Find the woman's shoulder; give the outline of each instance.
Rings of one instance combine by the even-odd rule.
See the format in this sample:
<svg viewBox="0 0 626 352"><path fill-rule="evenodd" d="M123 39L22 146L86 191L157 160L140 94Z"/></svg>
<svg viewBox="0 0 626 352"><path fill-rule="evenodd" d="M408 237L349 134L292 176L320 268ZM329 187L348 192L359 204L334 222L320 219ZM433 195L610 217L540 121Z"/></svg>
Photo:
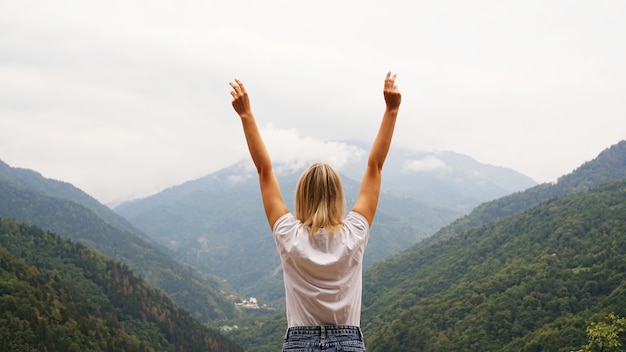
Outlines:
<svg viewBox="0 0 626 352"><path fill-rule="evenodd" d="M345 222L353 224L363 225L367 228L369 228L368 222L366 218L361 214L355 211L350 211L345 218L344 221Z"/></svg>
<svg viewBox="0 0 626 352"><path fill-rule="evenodd" d="M301 222L297 219L293 213L289 212L283 215L276 220L273 227L273 232L275 233L279 232L283 232L287 229L293 228L293 227L297 226L301 226Z"/></svg>

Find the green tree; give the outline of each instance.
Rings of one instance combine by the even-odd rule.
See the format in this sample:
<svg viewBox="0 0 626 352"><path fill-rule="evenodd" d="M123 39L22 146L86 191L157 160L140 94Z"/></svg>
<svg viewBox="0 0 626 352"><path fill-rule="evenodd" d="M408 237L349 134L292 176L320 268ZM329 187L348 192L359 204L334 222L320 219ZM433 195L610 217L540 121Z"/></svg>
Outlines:
<svg viewBox="0 0 626 352"><path fill-rule="evenodd" d="M608 314L605 319L608 322L591 322L586 329L588 337L588 344L584 345L581 351L586 352L590 352L597 351L601 352L624 351L622 348L622 344L620 341L620 335L626 331L626 318L617 316L614 312Z"/></svg>

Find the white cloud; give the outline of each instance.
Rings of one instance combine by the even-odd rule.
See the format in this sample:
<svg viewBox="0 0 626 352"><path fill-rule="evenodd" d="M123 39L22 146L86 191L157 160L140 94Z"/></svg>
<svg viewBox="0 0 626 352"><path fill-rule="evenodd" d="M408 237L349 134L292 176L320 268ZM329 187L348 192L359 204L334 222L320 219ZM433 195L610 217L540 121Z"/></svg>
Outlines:
<svg viewBox="0 0 626 352"><path fill-rule="evenodd" d="M568 0L511 2L474 1L470 2L342 1L323 0L313 3L245 0L230 2L188 0L90 1L71 0L60 2L26 0L3 2L0 21L0 159L12 165L34 169L47 176L70 182L106 202L145 194L207 174L249 157L236 115L230 107L227 82L236 76L246 83L272 157L295 168L323 159L339 167L351 159L363 157L363 152L328 140L373 139L384 107L380 90L386 70L398 71L403 100L393 144L416 150L451 150L490 164L513 168L543 182L557 179L624 137L626 126L626 69L624 1L572 2ZM406 167L417 170L442 167L435 159L410 161Z"/></svg>
<svg viewBox="0 0 626 352"><path fill-rule="evenodd" d="M407 160L404 165L405 169L410 171L417 172L427 172L441 170L446 170L447 166L444 161L432 155L427 155L419 159Z"/></svg>
<svg viewBox="0 0 626 352"><path fill-rule="evenodd" d="M260 129L273 162L279 165L276 173L290 173L303 168L314 162L326 162L340 171L345 164L358 161L365 155L365 151L354 146L339 142L325 141L310 137L302 137L296 129L279 129L269 124Z"/></svg>

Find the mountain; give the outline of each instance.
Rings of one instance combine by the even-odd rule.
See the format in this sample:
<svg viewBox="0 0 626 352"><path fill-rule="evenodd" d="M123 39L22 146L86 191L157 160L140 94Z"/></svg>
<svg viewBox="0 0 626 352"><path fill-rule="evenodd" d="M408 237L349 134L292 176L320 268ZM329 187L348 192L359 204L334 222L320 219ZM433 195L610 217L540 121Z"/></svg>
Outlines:
<svg viewBox="0 0 626 352"><path fill-rule="evenodd" d="M0 337L0 345L3 351L213 351L242 351L241 348L218 333L207 328L177 306L160 291L148 285L128 269L126 265L114 261L79 243L67 241L58 236L24 224L12 219L0 219Z"/></svg>
<svg viewBox="0 0 626 352"><path fill-rule="evenodd" d="M615 312L623 316L626 302L626 180L617 180L588 191L549 200L524 212L472 228L414 251L408 251L368 270L364 278L363 326L370 351L576 351L586 340L585 326L588 319L600 320L606 313Z"/></svg>
<svg viewBox="0 0 626 352"><path fill-rule="evenodd" d="M281 299L283 295L280 261L263 212L257 177L250 161L245 161L201 178L171 188L147 198L124 203L115 208L117 212L160 244L177 253L177 259L202 267L209 267L243 293L268 300ZM383 190L364 262L367 267L426 238L443 226L462 215L467 207L489 197L516 191L535 184L532 180L513 171L480 164L468 158L452 153L438 153L439 167L429 172L416 169L417 161L426 158L432 161L433 155L396 150L391 152L384 173ZM364 169L364 157L357 161L340 168L348 206L352 205L358 193L360 176ZM275 164L275 169L287 205L294 204L293 195L297 180L303 169L286 164ZM452 187L445 187L451 178L457 180ZM438 205L446 202L453 205L454 209Z"/></svg>
<svg viewBox="0 0 626 352"><path fill-rule="evenodd" d="M444 227L427 240L416 245L421 246L427 243L459 233L464 230L505 216L509 216L528 209L544 201L568 194L584 191L612 180L626 178L626 141L621 141L604 150L594 159L583 164L571 173L560 177L555 184L541 184L521 192L517 192L479 205L469 214Z"/></svg>
<svg viewBox="0 0 626 352"><path fill-rule="evenodd" d="M363 324L370 351L509 351L532 350L569 351L578 349L585 341L585 324L588 319L601 320L601 316L613 311L624 316L626 290L624 273L626 265L626 145L624 140L600 153L598 157L559 179L557 183L541 185L479 206L470 214L445 227L427 240L364 271Z"/></svg>
<svg viewBox="0 0 626 352"><path fill-rule="evenodd" d="M80 205L90 210L97 215L117 228L131 232L140 236L145 237L137 228L132 225L125 219L106 206L100 203L95 199L69 183L45 178L40 174L35 171L26 169L12 167L0 160L0 179L19 187L49 197L67 200Z"/></svg>
<svg viewBox="0 0 626 352"><path fill-rule="evenodd" d="M40 174L29 170L15 169L1 162L0 167L0 217L10 217L55 233L69 239L83 243L102 252L106 255L123 262L140 275L150 284L163 290L179 305L191 312L193 316L202 321L235 317L237 313L233 305L221 291L221 286L217 279L195 269L174 260L167 250L155 244L125 220L79 190L68 184L43 178Z"/></svg>
<svg viewBox="0 0 626 352"><path fill-rule="evenodd" d="M469 156L449 151L417 151L392 147L385 164L382 188L389 192L414 198L433 206L448 208L464 213L471 211L478 204L532 187L537 184L534 180L527 176L508 168L480 163ZM355 180L360 180L367 161L364 157L355 162L350 163L342 169L346 175ZM357 142L352 142L364 150L369 150L369 145Z"/></svg>

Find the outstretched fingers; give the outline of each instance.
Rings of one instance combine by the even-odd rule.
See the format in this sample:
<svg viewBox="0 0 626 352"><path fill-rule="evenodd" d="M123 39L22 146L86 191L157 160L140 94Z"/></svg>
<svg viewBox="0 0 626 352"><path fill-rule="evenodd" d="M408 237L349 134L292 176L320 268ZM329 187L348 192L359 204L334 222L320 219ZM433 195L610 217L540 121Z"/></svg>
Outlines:
<svg viewBox="0 0 626 352"><path fill-rule="evenodd" d="M237 79L235 79L235 83L236 83L234 86L235 89L242 93L245 93L246 91L243 83Z"/></svg>
<svg viewBox="0 0 626 352"><path fill-rule="evenodd" d="M389 71L386 76L383 94L385 99L386 104L388 109L396 109L399 107L401 100L401 95L395 82L397 75L395 74L392 75Z"/></svg>
<svg viewBox="0 0 626 352"><path fill-rule="evenodd" d="M234 83L229 81L229 85L232 87L233 91L231 91L231 95L235 98L241 95L245 95L246 91L244 86L242 82L237 79L236 78Z"/></svg>
<svg viewBox="0 0 626 352"><path fill-rule="evenodd" d="M232 97L232 105L236 112L241 116L251 114L250 104L248 94L242 82L235 78L234 82L229 82L230 87L231 85L232 90L230 93Z"/></svg>
<svg viewBox="0 0 626 352"><path fill-rule="evenodd" d="M397 75L395 74L392 75L391 72L388 72L385 79L384 89L387 90L392 90L397 89L397 86L395 84L395 82Z"/></svg>

